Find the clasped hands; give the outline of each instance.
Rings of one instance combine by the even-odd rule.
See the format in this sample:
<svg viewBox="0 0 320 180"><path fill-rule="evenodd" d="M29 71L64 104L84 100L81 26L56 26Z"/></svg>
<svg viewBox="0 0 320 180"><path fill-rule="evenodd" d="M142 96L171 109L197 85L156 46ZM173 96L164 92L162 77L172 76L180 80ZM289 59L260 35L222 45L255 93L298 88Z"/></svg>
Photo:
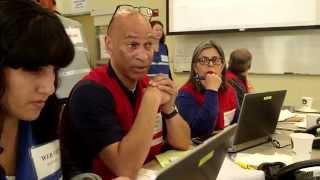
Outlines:
<svg viewBox="0 0 320 180"><path fill-rule="evenodd" d="M174 109L174 105L177 94L178 93L177 90L176 84L166 75L162 74L158 74L158 75L154 77L149 81L149 85L146 89L146 91L152 91L153 94L155 98L159 98L160 103L160 111L167 114L173 111Z"/></svg>

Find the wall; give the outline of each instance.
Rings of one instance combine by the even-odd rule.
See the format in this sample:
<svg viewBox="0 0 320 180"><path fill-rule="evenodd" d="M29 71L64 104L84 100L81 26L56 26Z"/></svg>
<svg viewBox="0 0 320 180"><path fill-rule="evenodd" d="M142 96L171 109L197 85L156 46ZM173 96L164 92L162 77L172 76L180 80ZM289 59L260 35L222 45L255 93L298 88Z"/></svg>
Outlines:
<svg viewBox="0 0 320 180"><path fill-rule="evenodd" d="M299 106L301 96L310 96L314 98L314 108L320 109L320 98L319 94L320 84L320 76L314 76L292 75L255 75L251 74L250 79L255 87L256 91L264 91L280 89L287 89L288 91L287 96L285 100L285 105L292 105ZM160 14L159 19L163 22L165 22L165 0L143 0L135 1L113 0L104 1L96 0L90 0L90 7L97 7L101 8L105 7L109 9L116 6L118 4L134 4L142 6L148 6L152 8L159 8ZM171 60L174 56L175 48L178 39L183 42L183 36L167 36L167 43L169 47L170 55ZM92 17L85 17L84 19L80 18L79 21L83 24L85 28L89 33L88 38L91 41L95 40L95 33L92 33L89 29L93 28L92 23L85 20ZM180 85L184 83L188 77L188 73L174 73L173 76L178 85ZM96 48L94 43L88 45L91 46L90 50ZM212 34L207 34L209 35L204 35L208 38L212 38Z"/></svg>
<svg viewBox="0 0 320 180"><path fill-rule="evenodd" d="M90 58L91 62L89 62L92 68L93 67L95 66L95 62L98 57L98 51L96 35L95 29L92 16L88 15L80 15L78 16L68 16L71 18L81 23L83 26L84 35L87 42L90 55Z"/></svg>

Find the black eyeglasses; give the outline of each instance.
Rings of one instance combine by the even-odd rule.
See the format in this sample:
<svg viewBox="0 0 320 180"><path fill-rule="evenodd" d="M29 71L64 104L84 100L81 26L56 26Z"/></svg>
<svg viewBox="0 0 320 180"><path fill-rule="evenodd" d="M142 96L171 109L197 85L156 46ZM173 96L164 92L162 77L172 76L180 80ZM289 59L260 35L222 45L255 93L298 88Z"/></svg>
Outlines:
<svg viewBox="0 0 320 180"><path fill-rule="evenodd" d="M149 21L151 20L152 14L153 13L151 8L140 6L138 7L130 5L118 5L115 10L113 14L109 24L108 27L107 32L109 35L110 28L114 18L115 14L122 12L122 11L133 12L135 11L140 13L142 15Z"/></svg>
<svg viewBox="0 0 320 180"><path fill-rule="evenodd" d="M211 57L213 58L203 57L197 58L199 59L195 62L197 62L202 65L207 65L209 66L211 62L213 65L217 65L219 66L223 64L224 64L224 58L215 56Z"/></svg>

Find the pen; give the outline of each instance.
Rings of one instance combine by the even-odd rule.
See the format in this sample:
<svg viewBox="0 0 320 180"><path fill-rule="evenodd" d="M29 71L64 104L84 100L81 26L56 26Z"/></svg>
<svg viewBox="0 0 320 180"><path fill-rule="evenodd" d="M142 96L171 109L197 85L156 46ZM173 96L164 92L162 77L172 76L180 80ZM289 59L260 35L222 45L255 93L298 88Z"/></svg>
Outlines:
<svg viewBox="0 0 320 180"><path fill-rule="evenodd" d="M240 166L240 167L246 169L255 170L258 168L256 166L249 164L247 164L247 163L236 160L234 162Z"/></svg>

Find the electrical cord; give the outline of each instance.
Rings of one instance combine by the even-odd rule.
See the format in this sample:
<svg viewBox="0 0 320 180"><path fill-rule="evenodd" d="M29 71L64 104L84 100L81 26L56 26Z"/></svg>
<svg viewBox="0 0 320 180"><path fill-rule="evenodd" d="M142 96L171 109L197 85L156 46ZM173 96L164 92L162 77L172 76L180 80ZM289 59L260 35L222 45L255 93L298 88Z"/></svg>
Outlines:
<svg viewBox="0 0 320 180"><path fill-rule="evenodd" d="M274 147L280 149L280 148L284 148L292 145L291 144L291 143L285 145L281 145L279 141L275 139L271 138L271 142Z"/></svg>

